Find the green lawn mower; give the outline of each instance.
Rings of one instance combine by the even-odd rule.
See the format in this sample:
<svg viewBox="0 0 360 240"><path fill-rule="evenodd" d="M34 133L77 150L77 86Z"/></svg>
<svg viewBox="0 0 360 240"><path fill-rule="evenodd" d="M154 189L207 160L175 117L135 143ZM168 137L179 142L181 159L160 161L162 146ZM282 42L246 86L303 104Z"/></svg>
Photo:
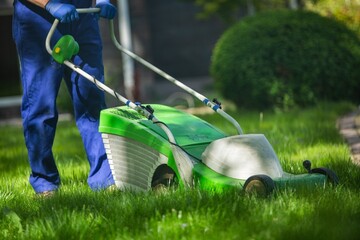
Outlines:
<svg viewBox="0 0 360 240"><path fill-rule="evenodd" d="M296 175L284 172L276 155L271 145L263 134L244 134L239 124L223 110L220 103L216 100L212 101L200 94L120 45L115 37L113 24L110 20L111 36L116 47L121 51L176 85L202 102L233 125L237 129L238 135L229 136L214 126L197 117L175 108L158 104L146 104L134 103L119 94L94 78L70 62L71 57L78 52L78 45L71 36L63 36L51 50L50 45L50 40L59 21L55 20L47 38L46 45L47 50L57 62L64 64L94 83L101 89L112 95L126 106L105 109L101 113L99 130L102 134L104 144L116 185L120 190L143 191L169 187L174 185L220 191L234 189L266 196L276 189L291 188L307 188L322 187L329 183L334 185L338 184L338 178L332 170L325 168L312 168L309 160L302 162L307 173ZM98 9L78 9L78 13L88 13L98 11Z"/></svg>

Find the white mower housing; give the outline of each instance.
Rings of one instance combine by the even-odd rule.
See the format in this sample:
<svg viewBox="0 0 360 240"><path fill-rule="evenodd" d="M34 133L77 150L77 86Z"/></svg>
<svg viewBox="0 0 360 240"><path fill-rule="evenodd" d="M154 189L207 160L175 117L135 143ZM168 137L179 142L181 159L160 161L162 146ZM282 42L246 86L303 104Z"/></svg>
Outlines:
<svg viewBox="0 0 360 240"><path fill-rule="evenodd" d="M202 162L213 170L223 175L237 179L246 179L254 175L263 174L270 176L272 178L278 178L283 176L283 171L275 152L271 145L263 134L244 134L220 139L213 141L205 150L202 155Z"/></svg>

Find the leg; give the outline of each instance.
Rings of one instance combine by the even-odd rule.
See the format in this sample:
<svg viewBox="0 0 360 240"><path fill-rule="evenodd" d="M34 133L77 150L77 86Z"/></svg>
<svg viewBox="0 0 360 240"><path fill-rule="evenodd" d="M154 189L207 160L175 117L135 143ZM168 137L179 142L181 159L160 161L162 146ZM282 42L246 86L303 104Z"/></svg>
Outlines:
<svg viewBox="0 0 360 240"><path fill-rule="evenodd" d="M42 192L56 189L60 183L59 174L53 157L52 148L58 116L56 108L56 97L60 83L63 69L58 65L51 62L51 58L46 51L44 46L46 35L50 27L50 23L17 1L14 6L13 32L13 36L16 43L21 65L21 77L23 89L23 99L21 112L23 120L23 125L25 141L28 151L28 156L31 168L30 183L36 192Z"/></svg>
<svg viewBox="0 0 360 240"><path fill-rule="evenodd" d="M100 111L105 108L105 104L104 93L100 90L92 83L78 74L73 72L65 74L71 79L71 84L67 81L70 92L73 100L76 123L81 134L87 156L90 166L90 171L88 179L88 184L93 190L105 188L110 185L114 184L114 182L108 162L100 133L98 132ZM79 55L74 58L74 64L78 65L86 72L103 82L102 46L98 28L98 23L91 14L82 15L77 26L73 31L73 35L80 46L80 50Z"/></svg>

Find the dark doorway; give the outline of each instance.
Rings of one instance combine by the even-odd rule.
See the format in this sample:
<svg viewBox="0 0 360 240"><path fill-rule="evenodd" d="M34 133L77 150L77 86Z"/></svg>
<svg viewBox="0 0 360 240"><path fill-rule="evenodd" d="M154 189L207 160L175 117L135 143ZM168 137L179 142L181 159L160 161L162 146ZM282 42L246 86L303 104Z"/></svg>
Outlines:
<svg viewBox="0 0 360 240"><path fill-rule="evenodd" d="M1 34L0 41L0 82L1 86L0 91L0 97L12 96L21 95L20 79L18 59L15 45L12 38L12 15L7 15L5 16L0 16L0 30Z"/></svg>
<svg viewBox="0 0 360 240"><path fill-rule="evenodd" d="M156 66L177 77L182 78L209 76L209 68L212 51L216 42L226 27L219 19L211 19L201 20L196 17L199 9L191 3L182 2L177 0L170 0L166 1L160 0L147 0L148 16L148 22L151 34L151 46L153 62Z"/></svg>

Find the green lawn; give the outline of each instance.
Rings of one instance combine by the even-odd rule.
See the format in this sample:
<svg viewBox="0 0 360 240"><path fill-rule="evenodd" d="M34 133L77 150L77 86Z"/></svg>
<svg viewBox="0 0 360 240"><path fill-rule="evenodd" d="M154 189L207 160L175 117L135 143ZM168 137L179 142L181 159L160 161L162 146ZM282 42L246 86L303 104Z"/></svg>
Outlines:
<svg viewBox="0 0 360 240"><path fill-rule="evenodd" d="M304 173L302 161L309 158L315 167L323 166L333 169L339 176L341 183L337 188L316 189L311 192L298 192L291 190L277 192L265 199L251 197L235 191L217 194L196 189L186 190L179 189L161 193L152 192L137 194L126 192L91 192L86 183L88 166L77 130L73 122L61 122L58 128L54 148L54 152L62 179L62 186L57 195L49 199L36 198L28 182L29 170L21 127L9 126L0 127L0 239L232 239L357 239L360 235L360 168L351 163L349 149L336 130L336 119L343 114L355 108L352 104L339 103L337 104L320 104L316 107L305 109L298 109L287 112L264 112L261 119L259 112L240 111L232 114L240 123L246 133L264 133L276 151L285 171L293 173ZM216 115L207 115L202 117L229 133L236 133L233 128Z"/></svg>

